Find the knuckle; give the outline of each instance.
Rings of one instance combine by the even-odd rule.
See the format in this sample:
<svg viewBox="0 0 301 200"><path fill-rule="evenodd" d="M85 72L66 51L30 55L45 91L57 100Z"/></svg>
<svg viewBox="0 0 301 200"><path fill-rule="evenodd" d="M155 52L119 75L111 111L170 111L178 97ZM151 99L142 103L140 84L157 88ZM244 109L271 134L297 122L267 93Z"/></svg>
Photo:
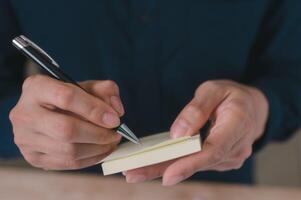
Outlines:
<svg viewBox="0 0 301 200"><path fill-rule="evenodd" d="M41 75L34 75L27 77L24 81L22 86L22 90L28 90L26 89L31 87L31 85L35 85L40 82L43 78L43 76Z"/></svg>
<svg viewBox="0 0 301 200"><path fill-rule="evenodd" d="M14 107L10 112L9 115L9 119L11 122L13 126L17 124L23 123L24 125L24 123L29 124L33 121L32 120L31 116L29 116L29 115L25 113L24 109L18 106Z"/></svg>
<svg viewBox="0 0 301 200"><path fill-rule="evenodd" d="M229 107L229 111L233 116L234 117L241 120L245 120L249 117L247 117L247 113L244 108L243 110L242 107L234 106L236 105L232 104Z"/></svg>
<svg viewBox="0 0 301 200"><path fill-rule="evenodd" d="M248 106L247 102L242 99L234 98L236 99L231 99L229 102L229 106L231 106L231 108L240 108L238 109L236 110L244 110L243 108L249 107Z"/></svg>
<svg viewBox="0 0 301 200"><path fill-rule="evenodd" d="M107 109L105 104L97 103L94 105L91 104L89 108L87 110L87 118L91 121L98 123L101 123L102 121L100 117L98 117L103 115L106 111L106 109Z"/></svg>
<svg viewBox="0 0 301 200"><path fill-rule="evenodd" d="M231 109L239 107L239 108L242 107L243 102L240 100L236 98L231 98L233 99L229 99L227 103L227 106L231 108Z"/></svg>
<svg viewBox="0 0 301 200"><path fill-rule="evenodd" d="M34 79L34 76L31 76L27 77L24 81L22 87L23 92L24 91L28 88L30 88L30 86L32 83Z"/></svg>
<svg viewBox="0 0 301 200"><path fill-rule="evenodd" d="M219 82L212 80L208 80L210 81L207 81L202 84L201 85L199 88L205 88L209 89L214 90L220 89L220 85Z"/></svg>
<svg viewBox="0 0 301 200"><path fill-rule="evenodd" d="M75 90L71 87L70 87L63 85L59 85L61 86L57 86L56 90L55 88L56 101L57 105L62 108L68 108L70 103L72 102L75 96Z"/></svg>
<svg viewBox="0 0 301 200"><path fill-rule="evenodd" d="M193 118L198 119L203 119L207 118L207 116L206 112L197 105L192 104L188 106L187 110L189 111L189 116L190 114Z"/></svg>
<svg viewBox="0 0 301 200"><path fill-rule="evenodd" d="M233 94L238 95L244 98L250 98L251 96L249 91L245 89L245 87L241 85L236 85L236 84L232 86L231 89L233 93Z"/></svg>
<svg viewBox="0 0 301 200"><path fill-rule="evenodd" d="M15 121L19 120L19 114L20 116L19 110L15 107L10 111L9 116L9 118L11 122L15 122Z"/></svg>
<svg viewBox="0 0 301 200"><path fill-rule="evenodd" d="M105 87L111 90L112 91L114 91L119 92L119 88L116 82L115 82L111 80L105 80L104 83Z"/></svg>

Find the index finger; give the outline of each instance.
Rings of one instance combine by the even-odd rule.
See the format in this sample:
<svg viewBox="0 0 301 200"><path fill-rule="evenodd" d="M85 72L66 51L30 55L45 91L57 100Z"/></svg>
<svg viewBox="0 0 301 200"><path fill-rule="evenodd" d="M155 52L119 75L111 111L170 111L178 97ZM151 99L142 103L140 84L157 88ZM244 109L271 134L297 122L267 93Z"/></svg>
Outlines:
<svg viewBox="0 0 301 200"><path fill-rule="evenodd" d="M30 84L32 93L30 95L41 105L51 105L63 110L71 112L97 125L107 128L112 128L116 127L120 124L120 120L116 111L108 105L103 101L89 94L80 88L70 84L66 83L44 76L38 75L40 76L34 76L28 79L24 84L26 85Z"/></svg>
<svg viewBox="0 0 301 200"><path fill-rule="evenodd" d="M172 137L178 137L188 135L192 135L198 132L200 128L202 128L205 124L218 105L224 100L227 93L225 89L216 84L212 82L206 82L200 86L197 90L193 99L185 106L176 119L172 125L170 131Z"/></svg>
<svg viewBox="0 0 301 200"><path fill-rule="evenodd" d="M75 116L70 115L66 115L62 113L50 111L42 108L39 112L39 121L37 120L33 122L34 124L35 130L41 132L41 133L50 137L55 140L71 143L102 144L100 145L106 144L110 144L116 141L120 140L121 136L112 130L100 127L94 124L78 118Z"/></svg>

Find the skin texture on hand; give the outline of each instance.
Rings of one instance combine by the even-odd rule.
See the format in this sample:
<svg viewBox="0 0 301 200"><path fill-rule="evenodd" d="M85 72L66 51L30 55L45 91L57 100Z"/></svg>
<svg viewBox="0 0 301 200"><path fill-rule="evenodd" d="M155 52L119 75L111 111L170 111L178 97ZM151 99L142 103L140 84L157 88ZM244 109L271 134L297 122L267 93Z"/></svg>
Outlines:
<svg viewBox="0 0 301 200"><path fill-rule="evenodd" d="M247 158L252 154L252 146L255 141L261 137L265 129L266 122L268 117L268 101L262 92L258 89L227 80L216 80L212 81L208 81L200 85L197 89L194 97L184 108L178 116L171 127L171 137L177 137L196 134L205 124L210 119L212 123L209 133L202 147L202 151L185 157L170 161L129 171L123 173L126 177L127 182L132 183L136 183L154 179L159 177L163 177L163 185L170 186L178 183L188 178L197 172L210 170L221 171L225 171L235 169L239 169Z"/></svg>
<svg viewBox="0 0 301 200"><path fill-rule="evenodd" d="M66 83L41 75L36 75L26 79L23 85L22 94L17 104L10 113L10 119L13 126L14 140L26 160L33 166L50 170L62 170L79 169L93 165L111 152L117 145L120 142L121 136L110 129L120 125L119 117L125 113L119 95L118 85L111 81L87 81L80 84L87 92L73 85Z"/></svg>

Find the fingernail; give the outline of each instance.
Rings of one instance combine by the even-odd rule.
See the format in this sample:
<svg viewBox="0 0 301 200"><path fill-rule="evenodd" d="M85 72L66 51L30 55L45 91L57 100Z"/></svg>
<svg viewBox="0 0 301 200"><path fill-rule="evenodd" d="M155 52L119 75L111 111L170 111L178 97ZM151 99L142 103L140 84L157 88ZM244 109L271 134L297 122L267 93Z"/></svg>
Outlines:
<svg viewBox="0 0 301 200"><path fill-rule="evenodd" d="M120 124L120 120L119 117L112 113L104 113L103 118L103 122L108 126L112 127L116 127Z"/></svg>
<svg viewBox="0 0 301 200"><path fill-rule="evenodd" d="M133 176L127 176L126 179L127 183L138 183L146 181L146 176L142 175L137 175Z"/></svg>
<svg viewBox="0 0 301 200"><path fill-rule="evenodd" d="M163 179L162 185L165 186L172 186L180 182L186 178L183 176L174 176L176 177L172 177L168 179Z"/></svg>
<svg viewBox="0 0 301 200"><path fill-rule="evenodd" d="M178 119L180 120L177 120L175 124L172 126L171 130L171 134L172 138L177 138L183 136L185 136L186 132L188 131L189 127L188 123L184 120L182 119Z"/></svg>
<svg viewBox="0 0 301 200"><path fill-rule="evenodd" d="M124 113L124 109L122 103L121 104L121 99L117 96L112 96L110 100L111 102L112 107L121 115Z"/></svg>

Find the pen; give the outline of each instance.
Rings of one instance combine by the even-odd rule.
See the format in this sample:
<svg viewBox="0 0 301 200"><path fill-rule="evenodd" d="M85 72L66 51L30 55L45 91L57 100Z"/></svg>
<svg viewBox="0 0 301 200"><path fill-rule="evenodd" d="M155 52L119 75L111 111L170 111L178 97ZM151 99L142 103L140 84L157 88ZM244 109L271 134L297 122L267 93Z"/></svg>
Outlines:
<svg viewBox="0 0 301 200"><path fill-rule="evenodd" d="M84 88L83 88L75 81L69 76L60 69L58 64L41 48L33 42L24 36L22 35L18 37L17 37L12 40L12 44L23 54L28 58L34 62L49 75L54 78L61 81L73 84L77 86L87 92ZM122 123L121 123L118 127L114 128L115 131L127 139L134 143L139 144L139 140L134 133L130 130L126 124Z"/></svg>

